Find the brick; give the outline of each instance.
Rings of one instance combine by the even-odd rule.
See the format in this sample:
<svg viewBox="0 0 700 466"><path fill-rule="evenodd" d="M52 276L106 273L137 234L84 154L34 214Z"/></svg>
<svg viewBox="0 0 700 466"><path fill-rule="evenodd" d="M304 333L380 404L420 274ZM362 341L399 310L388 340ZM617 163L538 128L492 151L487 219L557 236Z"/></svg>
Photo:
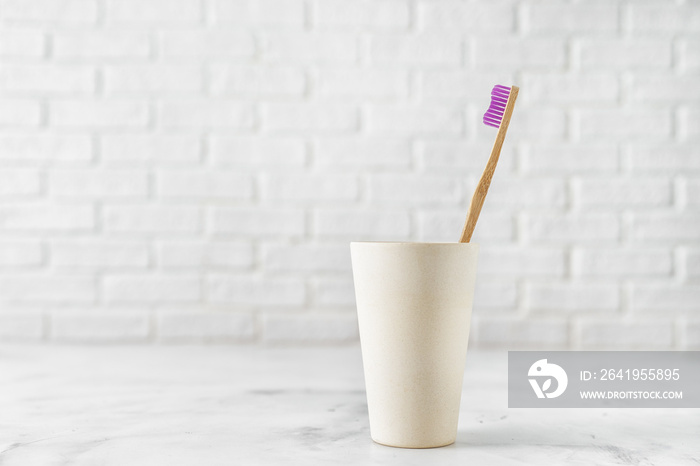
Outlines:
<svg viewBox="0 0 700 466"><path fill-rule="evenodd" d="M41 181L40 174L37 170L17 169L3 169L0 173L0 198L11 198L32 196L40 194L41 186Z"/></svg>
<svg viewBox="0 0 700 466"><path fill-rule="evenodd" d="M217 135L211 137L209 141L209 149L211 157L216 166L227 167L234 167L241 170L258 170L263 168L267 171L277 170L282 171L294 167L300 168L304 166L306 158L306 149L303 139L280 139L262 138L254 136L221 136Z"/></svg>
<svg viewBox="0 0 700 466"><path fill-rule="evenodd" d="M515 235L515 229L512 216L508 213L496 212L498 213L481 212L478 223L471 241L477 243L484 241L490 242L505 241L509 241L513 239ZM466 207L460 215L462 217L458 229L458 237L461 232L466 218ZM451 231L449 238L454 238Z"/></svg>
<svg viewBox="0 0 700 466"><path fill-rule="evenodd" d="M687 249L684 251L683 260L684 260L683 267L686 277L693 279L700 278L700 249L695 248L693 249Z"/></svg>
<svg viewBox="0 0 700 466"><path fill-rule="evenodd" d="M210 0L208 20L220 23L234 23L244 25L249 25L257 16L254 2L247 0L232 1L226 0Z"/></svg>
<svg viewBox="0 0 700 466"><path fill-rule="evenodd" d="M687 72L690 71L696 71L700 70L700 39L686 39L681 42L681 52L680 63L683 70Z"/></svg>
<svg viewBox="0 0 700 466"><path fill-rule="evenodd" d="M640 69L670 69L672 61L671 44L668 40L638 38L630 39L602 39L591 37L586 37L578 42L575 50L577 54L576 59L582 69L610 69L625 71L631 68Z"/></svg>
<svg viewBox="0 0 700 466"><path fill-rule="evenodd" d="M420 30L441 33L447 31L460 33L465 31L486 32L491 33L513 31L515 22L515 11L514 4L509 1L473 2L453 1L422 1L417 4L417 15Z"/></svg>
<svg viewBox="0 0 700 466"><path fill-rule="evenodd" d="M667 138L671 135L671 115L667 110L660 108L640 108L637 109L579 110L578 130L581 138L586 138L602 140L607 139L633 138L637 140L659 140Z"/></svg>
<svg viewBox="0 0 700 466"><path fill-rule="evenodd" d="M640 76L638 75L633 77L629 93L632 101L643 102L661 102L667 104L671 102L678 102L682 103L690 101L700 101L700 93L696 86L697 81L696 77L686 76Z"/></svg>
<svg viewBox="0 0 700 466"><path fill-rule="evenodd" d="M320 28L338 29L345 28L351 28L355 30L404 30L409 27L410 15L408 2L401 0L384 0L378 1L356 0L323 0L316 3L314 25Z"/></svg>
<svg viewBox="0 0 700 466"><path fill-rule="evenodd" d="M678 120L679 134L680 132L682 138L695 141L700 140L700 106L698 107L693 107L684 109L679 112L680 114Z"/></svg>
<svg viewBox="0 0 700 466"><path fill-rule="evenodd" d="M201 156L201 144L199 139L196 135L150 134L123 134L106 134L101 136L100 154L103 161L113 164L122 164L130 167L135 166L153 164L162 165L177 164L175 165L197 163Z"/></svg>
<svg viewBox="0 0 700 466"><path fill-rule="evenodd" d="M355 308L355 297L353 281L351 277L345 278L338 278L322 277L314 280L314 288L315 304L319 306L342 307Z"/></svg>
<svg viewBox="0 0 700 466"><path fill-rule="evenodd" d="M209 268L213 267L247 269L253 266L254 258L254 253L252 245L246 242L215 242L210 241L168 241L160 244L157 249L158 262L162 267L175 268Z"/></svg>
<svg viewBox="0 0 700 466"><path fill-rule="evenodd" d="M263 250L263 261L265 270L272 272L293 272L297 273L310 272L351 272L350 252L346 243L341 246L331 245L302 245L289 246L285 245L267 245Z"/></svg>
<svg viewBox="0 0 700 466"><path fill-rule="evenodd" d="M53 34L52 51L53 56L60 59L84 59L88 60L101 59L127 59L148 58L150 51L150 39L148 34L139 32L110 31L106 32L100 31L91 31L87 32L62 32Z"/></svg>
<svg viewBox="0 0 700 466"><path fill-rule="evenodd" d="M395 99L408 96L409 90L409 76L407 71L403 70L375 69L324 68L318 71L317 80L318 91L319 95L326 97L358 98Z"/></svg>
<svg viewBox="0 0 700 466"><path fill-rule="evenodd" d="M89 94L95 91L95 72L92 66L80 65L62 65L54 64L50 65L36 64L4 64L0 70L0 91L8 93L47 93L56 94L63 93L78 94Z"/></svg>
<svg viewBox="0 0 700 466"><path fill-rule="evenodd" d="M242 207L217 207L213 209L211 221L213 232L218 233L234 234L250 236L275 236L280 235L286 237L303 235L305 231L304 211L295 209L288 210L272 208L265 209Z"/></svg>
<svg viewBox="0 0 700 466"><path fill-rule="evenodd" d="M668 284L660 284L636 283L632 286L630 306L633 311L656 311L664 313L681 312L685 311L693 313L700 312L700 286Z"/></svg>
<svg viewBox="0 0 700 466"><path fill-rule="evenodd" d="M146 312L106 312L91 310L92 311L59 313L53 314L50 320L50 339L57 341L82 343L93 342L107 343L144 342L150 337L150 318Z"/></svg>
<svg viewBox="0 0 700 466"><path fill-rule="evenodd" d="M172 303L200 302L201 294L200 278L196 276L159 276L135 275L111 275L103 277L103 294L106 300L111 303Z"/></svg>
<svg viewBox="0 0 700 466"><path fill-rule="evenodd" d="M492 147L492 143L471 142L442 140L417 141L416 148L420 167L426 171L435 172L454 172L455 170L471 172L475 175L480 175L486 165ZM515 163L515 153L512 147L506 145L502 149L499 159L498 166L499 173L513 170Z"/></svg>
<svg viewBox="0 0 700 466"><path fill-rule="evenodd" d="M509 73L497 72L478 72L449 69L431 69L426 67L421 74L420 90L422 98L427 101L442 100L450 103L461 102L468 103L481 102L479 109L483 112L489 107L490 94L495 83L508 83L514 81Z"/></svg>
<svg viewBox="0 0 700 466"><path fill-rule="evenodd" d="M358 58L358 39L356 35L348 33L329 33L321 32L309 33L287 32L266 32L262 38L262 57L265 62L280 63L303 63L319 65L329 63L356 63Z"/></svg>
<svg viewBox="0 0 700 466"><path fill-rule="evenodd" d="M478 266L478 272L480 276L519 276L532 277L539 276L562 277L566 270L566 257L562 249L505 247L492 247L482 246L479 251Z"/></svg>
<svg viewBox="0 0 700 466"><path fill-rule="evenodd" d="M43 253L40 241L28 240L2 240L0 243L0 266L17 268L18 267L37 266L42 264L43 258Z"/></svg>
<svg viewBox="0 0 700 466"><path fill-rule="evenodd" d="M620 235L620 223L617 215L612 213L562 214L533 214L526 215L524 224L526 238L535 243L564 243L606 241L616 241Z"/></svg>
<svg viewBox="0 0 700 466"><path fill-rule="evenodd" d="M445 203L458 203L463 193L460 186L460 177L449 176L402 174L376 174L369 176L367 180L369 200L373 202L398 202L416 204Z"/></svg>
<svg viewBox="0 0 700 466"><path fill-rule="evenodd" d="M189 127L200 128L225 128L252 129L255 121L255 110L251 104L232 101L221 101L192 100L178 101L170 100L162 103L159 108L158 120L162 126L169 128L185 128Z"/></svg>
<svg viewBox="0 0 700 466"><path fill-rule="evenodd" d="M638 172L647 171L655 173L683 173L689 170L700 170L700 148L695 145L687 144L656 144L652 145L648 144L633 144L629 151L630 166L633 172Z"/></svg>
<svg viewBox="0 0 700 466"><path fill-rule="evenodd" d="M38 127L41 123L41 107L38 101L23 100L11 99L0 99L0 128L25 127Z"/></svg>
<svg viewBox="0 0 700 466"><path fill-rule="evenodd" d="M422 65L426 66L435 65L460 65L462 60L462 40L459 34L421 34L419 35L373 35L370 39L370 55L372 63L387 65Z"/></svg>
<svg viewBox="0 0 700 466"><path fill-rule="evenodd" d="M156 65L117 65L106 67L104 73L105 89L111 93L144 93L197 92L202 90L203 84L202 72L199 67L188 65L169 65L160 64Z"/></svg>
<svg viewBox="0 0 700 466"><path fill-rule="evenodd" d="M27 312L15 312L6 312L0 313L0 341L6 342L11 341L40 341L43 337L44 317L38 312L29 313Z"/></svg>
<svg viewBox="0 0 700 466"><path fill-rule="evenodd" d="M603 4L597 5L577 4L579 5L544 3L532 3L524 6L522 19L524 28L527 32L542 33L566 33L577 32L589 34L618 31L618 6L611 4L607 5Z"/></svg>
<svg viewBox="0 0 700 466"><path fill-rule="evenodd" d="M94 213L92 206L76 205L54 205L30 204L24 205L14 204L10 206L0 207L0 228L10 231L24 231L43 230L67 232L92 230L95 224Z"/></svg>
<svg viewBox="0 0 700 466"><path fill-rule="evenodd" d="M95 101L63 101L50 103L49 111L49 122L51 127L65 127L70 128L74 127L103 128L126 128L145 127L149 120L149 111L146 102L128 101Z"/></svg>
<svg viewBox="0 0 700 466"><path fill-rule="evenodd" d="M306 289L303 281L290 278L271 278L261 279L245 276L241 277L221 275L211 275L207 280L207 302L214 303L247 306L302 306L306 299Z"/></svg>
<svg viewBox="0 0 700 466"><path fill-rule="evenodd" d="M101 268L105 267L120 268L146 268L149 264L149 249L147 244L143 242L123 241L81 238L77 239L55 240L50 243L49 263L56 267L85 268Z"/></svg>
<svg viewBox="0 0 700 466"><path fill-rule="evenodd" d="M306 88L306 78L303 69L296 67L287 67L248 65L212 64L209 69L209 85L212 92L217 95L264 96L268 97L281 96L302 96Z"/></svg>
<svg viewBox="0 0 700 466"><path fill-rule="evenodd" d="M616 172L619 166L617 145L612 143L573 144L567 143L553 143L543 142L526 145L522 152L523 156L522 168L524 172L534 174L571 174Z"/></svg>
<svg viewBox="0 0 700 466"><path fill-rule="evenodd" d="M263 340L267 343L304 343L308 344L321 343L334 343L357 342L359 338L359 334L356 315L348 313L329 313L327 314L306 314L298 315L276 314L266 314L263 318Z"/></svg>
<svg viewBox="0 0 700 466"><path fill-rule="evenodd" d="M103 211L103 224L106 231L126 233L152 233L157 232L190 233L198 232L201 227L200 211L198 207L188 206L161 206L139 205L126 205L122 206L104 206Z"/></svg>
<svg viewBox="0 0 700 466"><path fill-rule="evenodd" d="M669 206L672 202L672 187L669 179L650 179L636 178L634 179L575 179L573 185L574 195L578 204L584 207L606 207L614 209L628 207L642 207L647 208L655 206Z"/></svg>
<svg viewBox="0 0 700 466"><path fill-rule="evenodd" d="M691 32L689 33L697 32L700 27L700 10L693 2L683 5L676 5L663 2L646 4L642 3L632 4L629 5L629 19L632 31L639 32L667 32L676 33Z"/></svg>
<svg viewBox="0 0 700 466"><path fill-rule="evenodd" d="M268 314L263 317L263 329L264 341L270 343L326 343L355 342L359 340L359 334L356 315L352 314L328 313L330 314L313 314L291 315Z"/></svg>
<svg viewBox="0 0 700 466"><path fill-rule="evenodd" d="M81 199L86 198L146 198L148 194L148 172L136 170L108 170L82 169L80 170L55 170L49 173L48 184L48 191L51 196Z"/></svg>
<svg viewBox="0 0 700 466"><path fill-rule="evenodd" d="M688 213L684 214L676 213L637 213L632 218L632 224L630 230L631 237L635 240L651 240L671 242L680 240L681 241L685 240L696 241L700 234L700 215Z"/></svg>
<svg viewBox="0 0 700 466"><path fill-rule="evenodd" d="M252 14L250 18L254 23L263 25L286 26L303 26L305 22L305 3L301 0L248 0L249 10Z"/></svg>
<svg viewBox="0 0 700 466"><path fill-rule="evenodd" d="M159 341L172 342L220 342L246 340L251 340L255 335L255 322L252 315L248 313L218 312L200 312L168 311L159 315L157 322L157 333Z"/></svg>
<svg viewBox="0 0 700 466"><path fill-rule="evenodd" d="M34 164L40 163L49 165L54 164L81 162L86 162L92 159L92 145L90 137L81 135L30 134L2 134L0 138L0 161L26 162Z"/></svg>
<svg viewBox="0 0 700 466"><path fill-rule="evenodd" d="M660 349L670 349L673 344L673 329L671 323L667 321L654 321L652 322L628 323L622 322L616 323L582 322L580 328L580 340L582 348L591 349L622 349L626 350L637 349L641 350Z"/></svg>
<svg viewBox="0 0 700 466"><path fill-rule="evenodd" d="M700 322L692 321L694 322L687 322L681 330L681 334L682 348L690 350L694 349L696 350L700 349Z"/></svg>
<svg viewBox="0 0 700 466"><path fill-rule="evenodd" d="M305 19L305 6L303 0L246 0L242 1L214 0L213 5L213 20L218 23L232 23L244 25L285 26L303 26Z"/></svg>
<svg viewBox="0 0 700 466"><path fill-rule="evenodd" d="M686 184L685 196L686 202L689 206L700 207L700 178L690 178L692 179L687 179Z"/></svg>
<svg viewBox="0 0 700 466"><path fill-rule="evenodd" d="M555 207L561 207L565 206L567 198L567 190L565 180L557 179L535 178L528 179L516 178L509 178L501 176L496 176L492 182L489 190L486 205L529 206L540 208Z"/></svg>
<svg viewBox="0 0 700 466"><path fill-rule="evenodd" d="M22 0L4 0L0 9L0 19L12 22L37 21L55 23L94 23L97 18L97 4L96 0L67 0L59 2L52 0L34 0L29 2Z"/></svg>
<svg viewBox="0 0 700 466"><path fill-rule="evenodd" d="M450 242L458 240L466 218L466 208L464 209L454 209L450 211L423 211L418 213L418 236L421 241L432 242L446 241ZM483 238L489 241L513 240L514 234L513 220L510 214L484 212L480 216L471 242L478 242Z"/></svg>
<svg viewBox="0 0 700 466"><path fill-rule="evenodd" d="M616 276L620 277L639 276L670 276L673 269L673 263L670 250L657 248L631 249L596 248L584 248L575 250L572 254L572 266L574 273L579 276L594 277Z"/></svg>
<svg viewBox="0 0 700 466"><path fill-rule="evenodd" d="M332 209L316 211L314 218L314 233L321 237L344 238L355 240L397 240L408 239L411 232L411 221L408 211L403 212L391 211L367 211Z"/></svg>
<svg viewBox="0 0 700 466"><path fill-rule="evenodd" d="M268 103L263 106L263 127L267 130L278 132L306 131L341 132L355 132L358 128L358 106L343 104L287 103Z"/></svg>
<svg viewBox="0 0 700 466"><path fill-rule="evenodd" d="M486 166L494 141L489 142L441 139L436 138L424 139L420 138L414 144L417 161L416 166L419 172L444 173L462 173L466 179L479 177ZM511 173L515 168L516 153L512 146L504 145L498 160L498 173Z"/></svg>
<svg viewBox="0 0 700 466"><path fill-rule="evenodd" d="M351 175L330 175L300 174L278 175L268 174L263 178L262 189L263 198L284 201L349 201L357 199L359 192L357 176Z"/></svg>
<svg viewBox="0 0 700 466"><path fill-rule="evenodd" d="M200 0L149 0L145 2L138 0L108 0L105 9L105 15L108 22L152 22L156 23L169 22L187 22L191 23L198 22L201 18L201 14L202 8Z"/></svg>
<svg viewBox="0 0 700 466"><path fill-rule="evenodd" d="M348 138L328 138L318 139L314 148L314 155L317 164L325 170L332 170L345 171L349 168L368 167L379 168L388 167L397 169L408 168L411 163L411 145L409 139L395 139L383 137L373 137L368 139Z"/></svg>
<svg viewBox="0 0 700 466"><path fill-rule="evenodd" d="M566 347L569 343L569 334L567 321L561 320L524 320L509 318L480 318L477 322L477 343L479 347L496 347L500 348L507 347L530 347L538 349L545 348L559 348Z"/></svg>
<svg viewBox="0 0 700 466"><path fill-rule="evenodd" d="M43 56L45 47L44 44L45 41L44 34L39 31L21 30L17 30L7 29L0 32L0 57L7 58L38 58Z"/></svg>
<svg viewBox="0 0 700 466"><path fill-rule="evenodd" d="M618 78L615 74L591 73L571 75L551 74L528 74L523 77L523 88L528 90L522 95L527 101L549 103L578 103L601 102L617 102L619 91ZM619 121L617 125L624 125L625 121Z"/></svg>
<svg viewBox="0 0 700 466"><path fill-rule="evenodd" d="M476 68L491 71L495 68L500 68L509 71L513 69L552 68L561 69L566 63L566 45L564 39L546 38L530 38L494 37L481 37L476 40L475 53L475 60ZM525 87L528 91L528 95L530 91L529 87Z"/></svg>
<svg viewBox="0 0 700 466"><path fill-rule="evenodd" d="M526 288L526 308L535 311L571 312L582 311L616 311L620 304L619 291L617 285L556 283L527 283Z"/></svg>
<svg viewBox="0 0 700 466"><path fill-rule="evenodd" d="M564 138L567 133L567 116L560 106L556 107L549 107L539 105L517 109L514 113L508 133L508 139L514 141L525 139L529 141L539 141L543 140L549 142ZM479 123L478 127L483 132L493 133L495 129Z"/></svg>
<svg viewBox="0 0 700 466"><path fill-rule="evenodd" d="M499 309L500 310L511 310L517 306L518 292L515 280L500 280L484 279L478 278L475 287L473 307L474 312L478 314L483 312L484 309L489 310Z"/></svg>
<svg viewBox="0 0 700 466"><path fill-rule="evenodd" d="M446 135L460 135L463 131L464 120L463 109L459 106L450 105L430 106L423 105L419 106L403 104L399 105L372 105L369 110L367 127L371 133L400 133Z"/></svg>
<svg viewBox="0 0 700 466"><path fill-rule="evenodd" d="M169 31L161 33L159 42L162 55L166 58L188 58L192 59L213 58L241 58L252 57L255 52L255 44L253 36L250 32L239 30L204 30L200 31Z"/></svg>
<svg viewBox="0 0 700 466"><path fill-rule="evenodd" d="M7 303L29 303L33 302L40 303L89 303L95 301L96 291L94 277L65 277L38 275L16 275L0 278L0 301Z"/></svg>
<svg viewBox="0 0 700 466"><path fill-rule="evenodd" d="M250 176L233 172L223 172L219 171L215 173L206 172L166 170L158 172L156 179L156 191L158 196L162 197L219 199L250 199L253 194L253 181Z"/></svg>

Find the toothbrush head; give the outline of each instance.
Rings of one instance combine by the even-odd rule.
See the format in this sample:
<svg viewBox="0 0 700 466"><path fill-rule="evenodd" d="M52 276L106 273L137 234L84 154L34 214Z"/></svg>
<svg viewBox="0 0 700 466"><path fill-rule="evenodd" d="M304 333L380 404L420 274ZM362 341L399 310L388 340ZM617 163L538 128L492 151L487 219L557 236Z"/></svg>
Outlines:
<svg viewBox="0 0 700 466"><path fill-rule="evenodd" d="M484 124L497 128L500 127L511 91L510 87L499 85L495 85L491 93L491 102L489 107L483 117Z"/></svg>

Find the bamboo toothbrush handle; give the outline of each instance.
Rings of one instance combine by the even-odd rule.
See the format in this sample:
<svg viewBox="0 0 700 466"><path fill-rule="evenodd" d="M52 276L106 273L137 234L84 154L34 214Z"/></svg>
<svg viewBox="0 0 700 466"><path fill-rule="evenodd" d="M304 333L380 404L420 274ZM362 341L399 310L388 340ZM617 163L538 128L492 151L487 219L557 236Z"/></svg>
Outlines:
<svg viewBox="0 0 700 466"><path fill-rule="evenodd" d="M512 86L501 123L488 161L473 195L471 201L460 239L460 243L469 243L473 233L487 193L493 176L495 171L505 137L519 90L517 86Z"/></svg>

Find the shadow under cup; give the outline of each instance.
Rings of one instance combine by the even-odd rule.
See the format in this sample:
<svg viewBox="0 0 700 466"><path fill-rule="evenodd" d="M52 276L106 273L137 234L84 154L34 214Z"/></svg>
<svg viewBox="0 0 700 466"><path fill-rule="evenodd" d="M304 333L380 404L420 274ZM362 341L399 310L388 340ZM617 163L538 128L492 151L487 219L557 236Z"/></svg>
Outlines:
<svg viewBox="0 0 700 466"><path fill-rule="evenodd" d="M350 245L371 432L372 439L379 444L408 448L429 448L453 444L456 438L458 419L471 316L478 250L478 245L470 243L420 243L354 242Z"/></svg>

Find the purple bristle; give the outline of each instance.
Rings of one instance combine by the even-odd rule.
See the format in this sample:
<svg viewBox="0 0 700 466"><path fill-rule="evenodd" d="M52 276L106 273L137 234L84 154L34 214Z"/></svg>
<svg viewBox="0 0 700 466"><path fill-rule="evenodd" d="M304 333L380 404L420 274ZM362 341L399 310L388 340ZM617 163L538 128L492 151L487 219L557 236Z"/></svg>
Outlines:
<svg viewBox="0 0 700 466"><path fill-rule="evenodd" d="M501 123L510 93L511 88L500 85L495 85L491 93L491 102L489 107L483 117L483 121L486 125L498 128Z"/></svg>

